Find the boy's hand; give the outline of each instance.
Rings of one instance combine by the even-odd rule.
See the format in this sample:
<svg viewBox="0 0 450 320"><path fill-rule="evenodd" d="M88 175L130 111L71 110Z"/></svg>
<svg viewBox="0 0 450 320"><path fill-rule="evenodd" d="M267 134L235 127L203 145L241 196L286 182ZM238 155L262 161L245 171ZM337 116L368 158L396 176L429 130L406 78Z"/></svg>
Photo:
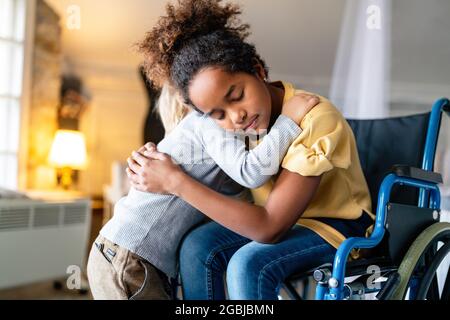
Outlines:
<svg viewBox="0 0 450 320"><path fill-rule="evenodd" d="M148 143L143 147L133 152L131 157L128 160L128 167L126 170L127 175L131 186L135 189L142 192L150 192L164 194L171 194L178 184L179 179L182 175L183 171L178 165L173 162L171 157L166 154L157 151L157 147L152 143Z"/></svg>
<svg viewBox="0 0 450 320"><path fill-rule="evenodd" d="M320 103L319 97L309 94L301 93L296 95L290 99L283 105L282 110L282 114L290 118L295 122L299 124L308 112L318 104Z"/></svg>
<svg viewBox="0 0 450 320"><path fill-rule="evenodd" d="M134 167L140 164L136 162L135 157L133 154L136 153L140 155L145 157L145 151L151 151L149 152L156 150L156 146L154 143L150 142L149 142L144 145L145 146L140 147L137 151L133 151L131 156L127 159L128 167L127 169L126 167L126 172L131 171L129 172L136 173L131 169L134 165Z"/></svg>

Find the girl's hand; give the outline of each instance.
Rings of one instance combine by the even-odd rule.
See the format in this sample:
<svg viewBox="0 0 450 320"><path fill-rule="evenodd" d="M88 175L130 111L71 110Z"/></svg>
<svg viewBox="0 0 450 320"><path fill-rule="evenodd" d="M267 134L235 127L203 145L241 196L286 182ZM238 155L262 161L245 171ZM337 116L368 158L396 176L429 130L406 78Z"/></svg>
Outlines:
<svg viewBox="0 0 450 320"><path fill-rule="evenodd" d="M175 188L178 183L178 178L184 174L180 167L173 162L170 156L163 153L158 152L154 144L147 144L144 151L139 149L140 152L133 151L131 158L127 159L128 163L128 167L126 170L128 178L132 187L139 191L166 194L170 194L174 193Z"/></svg>
<svg viewBox="0 0 450 320"><path fill-rule="evenodd" d="M290 99L283 105L282 110L282 114L290 118L299 125L307 113L311 111L316 105L320 103L319 97L309 94L301 93L296 95Z"/></svg>

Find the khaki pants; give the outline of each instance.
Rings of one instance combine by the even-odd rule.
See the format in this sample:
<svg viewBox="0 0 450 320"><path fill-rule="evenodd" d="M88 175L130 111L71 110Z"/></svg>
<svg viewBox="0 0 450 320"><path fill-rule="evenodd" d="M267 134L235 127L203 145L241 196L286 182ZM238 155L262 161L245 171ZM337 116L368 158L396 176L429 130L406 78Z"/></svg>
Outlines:
<svg viewBox="0 0 450 320"><path fill-rule="evenodd" d="M99 235L93 245L89 256L87 269L88 279L93 297L97 300L167 300L171 298L169 280L164 274L147 261L132 252L113 243Z"/></svg>

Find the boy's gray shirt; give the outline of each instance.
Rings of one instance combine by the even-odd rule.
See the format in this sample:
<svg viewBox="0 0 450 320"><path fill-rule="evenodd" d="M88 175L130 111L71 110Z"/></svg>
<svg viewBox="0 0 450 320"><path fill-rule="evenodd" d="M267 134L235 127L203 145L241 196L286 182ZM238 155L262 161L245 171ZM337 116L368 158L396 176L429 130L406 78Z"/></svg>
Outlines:
<svg viewBox="0 0 450 320"><path fill-rule="evenodd" d="M280 115L271 129L256 147L247 152L244 136L221 129L212 119L192 111L180 123L177 127L157 145L158 151L169 154L187 174L209 187L223 194L241 198L246 195L247 188L256 188L262 185L278 172L280 163L290 145L301 132L300 127L288 117ZM204 215L182 199L172 195L141 192L131 188L128 194L116 203L113 216L99 232L102 236L140 256L171 277L175 277L177 273L177 251L182 237L193 227L203 221Z"/></svg>

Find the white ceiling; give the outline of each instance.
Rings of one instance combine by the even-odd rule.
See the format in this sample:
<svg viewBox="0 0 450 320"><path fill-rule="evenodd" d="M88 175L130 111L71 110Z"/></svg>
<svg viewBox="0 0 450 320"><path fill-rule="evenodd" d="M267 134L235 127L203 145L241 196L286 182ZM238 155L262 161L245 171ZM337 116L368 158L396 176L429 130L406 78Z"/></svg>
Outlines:
<svg viewBox="0 0 450 320"><path fill-rule="evenodd" d="M344 7L345 0L238 0L243 6L244 11L243 20L251 24L253 34L250 38L275 74L308 79L309 82L321 82L331 76ZM141 39L146 31L150 29L159 15L164 14L165 0L46 0L61 14L64 26L67 7L72 4L78 4L81 9L81 29L72 31L64 28L63 42L65 53L75 63L95 63L100 65L135 68L141 59L132 50L132 44ZM450 5L450 0L393 0L392 27L392 76L394 82L450 86Z"/></svg>

